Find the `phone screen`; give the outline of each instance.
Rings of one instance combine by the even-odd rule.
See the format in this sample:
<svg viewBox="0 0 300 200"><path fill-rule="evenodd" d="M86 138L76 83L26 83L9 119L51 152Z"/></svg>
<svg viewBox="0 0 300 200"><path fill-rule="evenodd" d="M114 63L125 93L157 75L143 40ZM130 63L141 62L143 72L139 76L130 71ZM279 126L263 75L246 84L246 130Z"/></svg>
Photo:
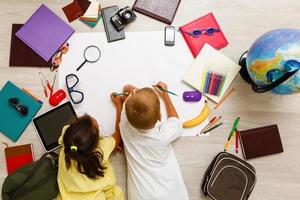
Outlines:
<svg viewBox="0 0 300 200"><path fill-rule="evenodd" d="M174 44L175 40L175 27L171 26L167 26L165 29L165 42L170 44Z"/></svg>

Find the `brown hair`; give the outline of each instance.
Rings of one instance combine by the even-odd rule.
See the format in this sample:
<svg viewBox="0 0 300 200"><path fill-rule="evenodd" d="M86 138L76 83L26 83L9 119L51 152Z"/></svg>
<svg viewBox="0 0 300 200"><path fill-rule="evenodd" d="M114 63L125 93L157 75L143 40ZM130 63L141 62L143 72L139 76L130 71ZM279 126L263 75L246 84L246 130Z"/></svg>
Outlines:
<svg viewBox="0 0 300 200"><path fill-rule="evenodd" d="M96 151L97 146L98 148L99 138L99 129L95 119L87 115L84 115L76 120L70 124L65 133L63 139L65 156L66 166L68 170L71 165L71 160L74 160L76 162L78 171L83 174L92 179L96 179L99 177L103 177L105 168L102 164L103 157L103 153L99 147ZM73 149L75 145L76 149Z"/></svg>
<svg viewBox="0 0 300 200"><path fill-rule="evenodd" d="M149 129L153 127L159 119L160 117L160 104L159 99L157 95L152 88L143 88L134 92L128 99L125 104L125 109L128 120L132 126L138 129Z"/></svg>

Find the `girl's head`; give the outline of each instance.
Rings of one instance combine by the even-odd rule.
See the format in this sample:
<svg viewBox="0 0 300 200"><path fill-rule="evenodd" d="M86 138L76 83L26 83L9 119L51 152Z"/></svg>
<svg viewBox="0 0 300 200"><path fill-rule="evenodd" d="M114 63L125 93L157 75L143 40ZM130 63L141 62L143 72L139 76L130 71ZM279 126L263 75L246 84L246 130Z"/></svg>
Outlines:
<svg viewBox="0 0 300 200"><path fill-rule="evenodd" d="M67 129L64 135L63 140L65 156L66 166L68 170L71 165L71 159L76 163L78 171L83 174L87 175L90 179L95 179L99 177L103 177L105 168L102 164L103 154L99 148L97 150L99 139L99 130L97 122L95 119L87 115L85 115L73 121Z"/></svg>

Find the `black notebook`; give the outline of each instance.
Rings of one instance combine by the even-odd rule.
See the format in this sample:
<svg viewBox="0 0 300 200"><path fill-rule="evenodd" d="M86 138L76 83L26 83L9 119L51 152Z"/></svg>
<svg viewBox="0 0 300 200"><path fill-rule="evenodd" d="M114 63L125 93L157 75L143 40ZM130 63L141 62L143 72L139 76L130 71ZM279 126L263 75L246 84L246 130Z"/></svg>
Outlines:
<svg viewBox="0 0 300 200"><path fill-rule="evenodd" d="M112 16L116 14L119 10L118 6L110 6L112 7L108 7L104 8L101 10L102 16L103 21L106 34L108 42L111 42L123 39L125 38L125 34L124 30L122 30L118 32L113 25L110 20Z"/></svg>

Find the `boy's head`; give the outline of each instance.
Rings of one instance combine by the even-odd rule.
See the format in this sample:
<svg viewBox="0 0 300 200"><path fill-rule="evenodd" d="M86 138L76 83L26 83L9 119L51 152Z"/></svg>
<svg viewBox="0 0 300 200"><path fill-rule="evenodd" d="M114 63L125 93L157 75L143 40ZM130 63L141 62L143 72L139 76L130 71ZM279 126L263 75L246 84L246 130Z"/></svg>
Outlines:
<svg viewBox="0 0 300 200"><path fill-rule="evenodd" d="M143 88L138 90L137 90L131 94L131 96L126 100L125 107L126 115L128 120L132 126L138 129L143 129L145 130L153 128L157 122L161 117L160 108L160 104L159 99L157 95L152 88Z"/></svg>

